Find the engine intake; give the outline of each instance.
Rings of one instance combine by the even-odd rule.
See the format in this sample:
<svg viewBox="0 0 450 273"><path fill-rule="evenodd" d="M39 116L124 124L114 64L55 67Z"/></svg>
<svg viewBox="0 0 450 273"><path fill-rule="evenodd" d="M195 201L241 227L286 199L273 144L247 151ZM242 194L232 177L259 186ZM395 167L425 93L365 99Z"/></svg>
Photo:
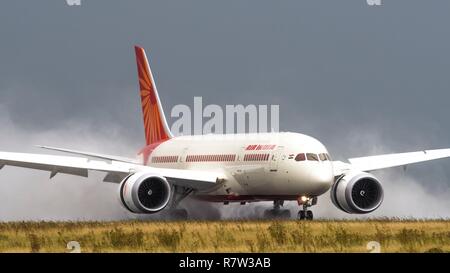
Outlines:
<svg viewBox="0 0 450 273"><path fill-rule="evenodd" d="M348 213L364 214L369 213L377 209L382 203L384 194L382 186L378 179L371 174L364 172L350 172L337 180L332 187L331 192L331 197L333 204L342 210Z"/></svg>
<svg viewBox="0 0 450 273"><path fill-rule="evenodd" d="M121 183L119 189L119 196L122 204L125 208L134 213L144 213L149 214L159 212L167 206L173 193L171 184L163 177L145 173L135 173L125 178Z"/></svg>

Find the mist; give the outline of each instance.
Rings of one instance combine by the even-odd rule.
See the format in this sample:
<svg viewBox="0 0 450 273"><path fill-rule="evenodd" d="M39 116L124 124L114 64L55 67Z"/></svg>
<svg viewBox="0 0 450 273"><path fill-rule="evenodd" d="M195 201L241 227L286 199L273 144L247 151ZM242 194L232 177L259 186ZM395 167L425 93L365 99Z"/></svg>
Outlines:
<svg viewBox="0 0 450 273"><path fill-rule="evenodd" d="M327 218L355 218L359 219L371 217L428 218L450 218L450 195L449 178L444 168L450 164L449 159L437 160L409 165L405 169L399 167L371 172L381 181L384 192L384 200L380 207L372 213L360 215L348 214L339 210L332 204L329 192L319 198L318 206L313 209L317 216ZM429 135L430 132L417 131L413 133L394 126L388 121L375 121L365 126L354 126L350 123L344 127L341 134L336 136L327 146L332 148L335 159L345 161L345 158L393 153L409 152L427 149L447 148L434 145L439 142Z"/></svg>
<svg viewBox="0 0 450 273"><path fill-rule="evenodd" d="M370 7L363 1L229 1L137 1L99 0L85 1L78 7L70 7L63 1L5 1L0 12L0 61L0 151L48 153L33 146L39 144L133 157L144 143L134 58L133 45L138 44L146 49L166 113L177 104L191 105L194 97L203 96L203 104L232 105L280 105L280 130L306 133L325 143L334 160L345 160L352 157L450 147L449 102L450 32L449 1L428 2L416 0L388 1L379 7ZM0 171L0 221L31 220L84 220L159 219L159 215L137 216L124 210L117 200L117 185L101 182L104 174L93 172L86 178L59 174L49 181L49 172L6 167ZM383 183L385 195L384 202L378 210L368 215L349 215L332 206L328 192L319 198L318 205L312 208L317 218L406 217L449 217L450 158L408 166L406 173L400 168L374 173ZM258 218L271 202L226 206L187 200L183 203L195 218ZM295 202L285 202L294 215L299 209ZM169 126L175 121L169 117Z"/></svg>
<svg viewBox="0 0 450 273"><path fill-rule="evenodd" d="M0 221L36 220L105 220L126 219L132 216L120 207L116 194L117 188L115 184L101 182L104 177L101 173L89 172L89 178L78 177L61 174L57 174L53 179L49 180L50 172L5 166L0 173ZM90 126L89 122L66 121L63 126L49 130L38 131L34 130L27 130L12 123L8 110L4 106L0 106L0 146L2 151L41 153L50 153L33 147L33 145L45 144L63 147L70 147L88 151L107 151L112 154L130 155L123 151L135 151L135 147L121 138L116 127L112 124L107 124L102 128Z"/></svg>
<svg viewBox="0 0 450 273"><path fill-rule="evenodd" d="M112 220L135 219L149 220L164 219L164 214L146 215L137 215L127 212L119 203L117 192L117 184L101 182L104 174L97 172L90 172L88 178L59 174L50 180L48 172L5 166L0 173L0 221L45 220ZM372 213L365 215L347 214L337 209L331 202L329 192L319 197L318 205L312 208L316 218L330 219L345 219L377 217L424 218L450 218L450 192L443 164L435 161L422 166L412 165L405 170L398 168L373 173L382 181L385 195L383 203L379 209ZM0 150L16 152L49 153L32 146L41 144L130 157L136 157L136 152L142 144L135 139L125 136L123 125L108 122L98 126L87 120L68 120L57 128L41 130L23 128L13 123L8 110L5 106L0 105ZM262 217L264 210L272 207L271 202L250 203L244 206L238 203L229 205L213 204L190 199L186 199L181 203L182 207L187 208L192 219L257 219ZM337 143L328 144L333 148L342 147L342 154L352 154L356 156L394 152L395 143L387 140L382 141L379 134L374 130L352 128L347 135L339 136L345 139L348 146L343 147ZM294 218L300 207L294 202L285 202L285 208L290 209ZM338 149L334 149L334 154L339 155ZM362 141L371 145L361 145ZM434 183L428 183L431 179Z"/></svg>
<svg viewBox="0 0 450 273"><path fill-rule="evenodd" d="M88 178L59 174L50 180L50 173L46 171L32 170L24 168L5 166L0 172L0 221L23 221L27 220L40 221L55 221L59 220L68 221L94 220L96 221L136 219L147 220L155 220L168 219L164 213L149 215L139 215L128 212L121 206L118 195L118 184L102 182L105 173L91 171ZM65 155L57 152L53 152L35 148L34 145L46 145L114 155L119 155L131 158L138 158L136 153L144 144L144 140L135 140L123 136L126 129L117 124L106 122L100 126L92 120L68 120L63 123L59 123L60 127L44 130L28 129L18 126L14 123L6 106L0 104L0 151L13 152L38 153ZM187 199L181 205L190 211L190 217L194 219L221 219L220 207L213 204ZM140 116L135 118L140 123Z"/></svg>

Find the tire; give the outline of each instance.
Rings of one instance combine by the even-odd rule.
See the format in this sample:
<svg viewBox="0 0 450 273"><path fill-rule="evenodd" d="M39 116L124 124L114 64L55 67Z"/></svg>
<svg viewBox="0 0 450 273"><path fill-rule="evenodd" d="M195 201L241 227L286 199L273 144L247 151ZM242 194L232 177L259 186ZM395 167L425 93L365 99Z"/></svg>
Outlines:
<svg viewBox="0 0 450 273"><path fill-rule="evenodd" d="M305 212L302 210L301 209L298 213L298 219L301 220L305 220Z"/></svg>
<svg viewBox="0 0 450 273"><path fill-rule="evenodd" d="M309 210L306 212L306 220L313 220L313 212Z"/></svg>

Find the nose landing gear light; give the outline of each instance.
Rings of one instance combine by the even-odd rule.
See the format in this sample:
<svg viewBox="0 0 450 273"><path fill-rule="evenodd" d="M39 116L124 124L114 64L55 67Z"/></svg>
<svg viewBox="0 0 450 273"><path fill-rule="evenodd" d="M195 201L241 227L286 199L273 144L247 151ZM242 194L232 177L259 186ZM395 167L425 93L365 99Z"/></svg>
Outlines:
<svg viewBox="0 0 450 273"><path fill-rule="evenodd" d="M301 209L298 213L298 219L301 220L313 220L313 212L310 210L307 209L317 203L317 197L312 198L304 196L301 196L298 201L299 205L302 205L302 211Z"/></svg>

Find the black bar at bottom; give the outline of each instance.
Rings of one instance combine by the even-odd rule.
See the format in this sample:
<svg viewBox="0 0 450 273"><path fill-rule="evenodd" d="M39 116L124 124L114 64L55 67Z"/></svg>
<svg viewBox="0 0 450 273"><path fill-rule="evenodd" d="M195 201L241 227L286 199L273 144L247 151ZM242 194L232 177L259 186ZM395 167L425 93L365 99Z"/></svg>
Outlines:
<svg viewBox="0 0 450 273"><path fill-rule="evenodd" d="M143 272L285 272L295 272L310 271L315 269L336 271L356 271L360 272L368 270L391 270L397 268L403 272L409 268L414 269L420 266L431 265L435 268L439 268L439 264L445 265L446 261L450 258L450 254L369 254L311 254L289 253L222 253L218 254L198 253L150 254L152 253L126 254L90 254L84 253L78 254L0 254L0 262L4 268L12 268L16 271L25 268L34 272L39 269L49 271L55 268L58 273L68 270L77 270L77 272L90 272L94 270L113 270L119 272L133 273L133 271Z"/></svg>

